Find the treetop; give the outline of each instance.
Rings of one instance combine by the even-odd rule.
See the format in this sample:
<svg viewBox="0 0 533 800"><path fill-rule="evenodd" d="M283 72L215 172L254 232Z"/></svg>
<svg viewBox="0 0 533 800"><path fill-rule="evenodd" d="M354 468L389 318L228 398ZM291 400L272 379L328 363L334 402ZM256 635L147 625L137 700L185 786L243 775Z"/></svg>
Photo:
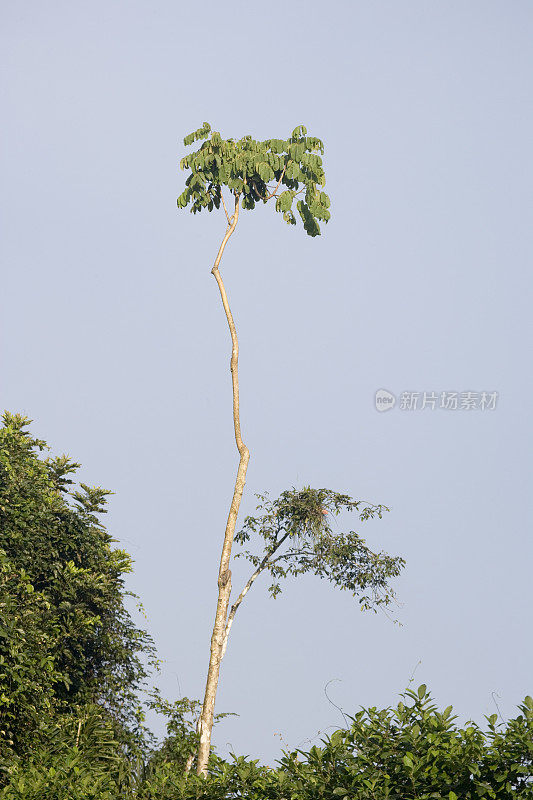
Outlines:
<svg viewBox="0 0 533 800"><path fill-rule="evenodd" d="M239 200L242 196L242 208L252 211L260 200L264 203L275 198L275 211L282 214L286 224L295 225L296 219L293 209L293 202L297 196L296 209L309 236L320 235L319 221L327 222L330 217L330 199L323 189L326 181L321 156L324 151L323 141L315 137L308 137L306 126L298 125L288 139L268 139L260 142L248 135L239 140L224 139L205 122L202 127L185 137L184 144L189 146L198 141L204 140L200 148L182 158L180 164L181 169L190 170L185 189L177 200L178 207L185 208L190 204L193 214L206 208L209 212L223 204L222 188L226 187Z"/></svg>

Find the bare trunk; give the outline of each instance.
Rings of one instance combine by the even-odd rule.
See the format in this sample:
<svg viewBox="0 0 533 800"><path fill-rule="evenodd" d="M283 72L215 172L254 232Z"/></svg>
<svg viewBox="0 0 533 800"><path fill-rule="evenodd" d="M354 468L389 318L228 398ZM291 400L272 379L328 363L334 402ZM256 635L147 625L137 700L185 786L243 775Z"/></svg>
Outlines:
<svg viewBox="0 0 533 800"><path fill-rule="evenodd" d="M200 740L198 749L197 774L206 774L211 744L211 737L214 718L214 710L230 596L231 592L231 573L229 566L234 535L249 459L249 452L242 440L240 428L238 371L238 356L239 352L237 334L224 286L218 267L226 244L237 224L239 212L239 197L236 195L234 215L228 219L228 227L212 269L212 273L218 284L232 340L231 370L233 393L233 413L236 444L240 458L232 500L227 521L218 577L218 598L214 625L211 640L210 659L203 705L199 725Z"/></svg>

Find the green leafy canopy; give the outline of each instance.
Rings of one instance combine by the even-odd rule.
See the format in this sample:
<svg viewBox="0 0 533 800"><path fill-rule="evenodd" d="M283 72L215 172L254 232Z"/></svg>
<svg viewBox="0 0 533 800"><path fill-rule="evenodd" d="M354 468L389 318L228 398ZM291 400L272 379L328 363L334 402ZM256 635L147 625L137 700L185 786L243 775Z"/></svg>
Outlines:
<svg viewBox="0 0 533 800"><path fill-rule="evenodd" d="M180 163L181 169L190 170L185 189L177 200L178 207L184 208L190 205L193 214L206 208L211 211L223 202L222 188L226 187L238 199L242 197L242 207L252 211L257 203L275 199L275 211L281 213L287 224L296 225L293 203L297 196L296 209L309 236L320 235L319 220L327 223L330 217L330 199L323 189L326 181L321 156L324 151L323 141L314 137L308 137L306 128L302 125L295 128L290 138L258 141L247 135L240 140L224 139L205 122L202 127L185 137L184 143L187 147L197 141L204 140L199 149L183 158Z"/></svg>
<svg viewBox="0 0 533 800"><path fill-rule="evenodd" d="M388 582L399 575L405 563L402 558L372 551L355 531L344 533L333 529L334 519L342 512L355 512L361 521L382 516L388 509L384 506L364 503L328 489L316 489L308 487L284 491L277 499L271 500L268 494L259 495L258 517L246 516L243 528L235 535L235 542L242 546L251 540L263 539L263 552L242 551L235 557L244 556L254 567L268 570L274 582L268 589L274 599L282 590L280 581L290 576L296 576L309 572L358 597L362 609L376 611L379 606L389 604L395 596Z"/></svg>
<svg viewBox="0 0 533 800"><path fill-rule="evenodd" d="M19 414L4 413L0 430L0 786L3 760L8 749L21 756L31 751L41 735L39 729L57 714L77 714L80 707L96 703L130 746L142 739L144 713L139 695L154 659L154 645L148 634L135 625L125 605L124 577L131 569L131 558L125 551L111 547L114 541L97 516L105 511L106 489L80 484L80 490L72 490L72 476L79 466L68 457L41 458L46 442L33 437L28 429L29 420Z"/></svg>

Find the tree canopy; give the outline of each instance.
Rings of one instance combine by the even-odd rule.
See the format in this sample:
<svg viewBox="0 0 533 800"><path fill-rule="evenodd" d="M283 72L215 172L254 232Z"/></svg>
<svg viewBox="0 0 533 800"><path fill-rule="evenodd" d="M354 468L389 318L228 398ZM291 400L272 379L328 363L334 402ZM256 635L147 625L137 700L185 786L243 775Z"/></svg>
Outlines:
<svg viewBox="0 0 533 800"><path fill-rule="evenodd" d="M109 491L81 484L80 490L72 490L72 477L79 465L66 456L47 458L41 456L48 446L28 432L29 419L5 412L0 433L0 601L3 610L0 637L0 736L21 754L38 734L38 721L46 711L63 713L88 703L98 704L109 712L118 727L133 732L142 726L143 712L136 693L143 683L154 648L150 637L134 624L125 606L124 576L133 568L129 554L112 546L114 541L100 521Z"/></svg>
<svg viewBox="0 0 533 800"><path fill-rule="evenodd" d="M332 522L342 511L355 512L361 522L376 517L381 518L387 507L353 500L350 496L327 489L307 488L286 490L274 501L266 494L257 495L259 502L257 509L261 514L246 517L243 527L235 536L236 543L243 545L250 540L263 539L263 551L244 550L235 557L245 557L257 568L268 571L273 581L268 590L274 599L282 590L280 581L288 576L296 576L310 572L359 597L362 608L375 610L382 605L388 605L395 595L389 583L390 579L398 576L405 563L402 558L373 552L359 534L353 531L343 533L333 529Z"/></svg>
<svg viewBox="0 0 533 800"><path fill-rule="evenodd" d="M260 142L248 135L238 140L224 139L205 122L202 127L185 137L184 144L188 147L195 142L204 140L199 149L181 158L180 167L191 172L186 181L186 187L177 200L178 207L184 208L190 205L193 213L220 207L224 202L222 192L224 187L237 196L242 196L242 209L253 210L258 202L266 203L275 196L275 211L281 213L286 224L295 225L297 220L292 205L297 197L296 210L308 235L313 236L320 235L320 221L327 223L330 218L330 199L324 191L325 177L321 156L324 151L324 144L319 138L307 136L307 129L302 125L295 128L288 139L268 139Z"/></svg>

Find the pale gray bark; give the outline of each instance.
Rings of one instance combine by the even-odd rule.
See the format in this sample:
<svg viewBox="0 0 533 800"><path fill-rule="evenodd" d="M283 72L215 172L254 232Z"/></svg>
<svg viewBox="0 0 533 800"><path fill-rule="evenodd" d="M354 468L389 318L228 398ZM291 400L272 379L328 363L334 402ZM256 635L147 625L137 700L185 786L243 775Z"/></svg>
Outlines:
<svg viewBox="0 0 533 800"><path fill-rule="evenodd" d="M211 737L214 719L214 710L231 589L231 573L229 566L234 535L249 459L249 451L242 439L240 425L239 401L238 364L239 347L236 329L219 269L219 264L227 242L234 231L238 221L239 211L239 198L237 194L233 216L228 218L228 226L216 258L212 271L218 285L231 336L232 350L230 366L232 379L233 397L233 412L235 439L240 458L237 473L233 495L228 516L220 562L218 582L218 598L210 650L210 659L203 705L199 723L200 738L197 763L197 773L205 775L211 746Z"/></svg>
<svg viewBox="0 0 533 800"><path fill-rule="evenodd" d="M227 621L224 636L221 655L221 660L224 656L226 651L229 635L236 613L244 598L257 578L267 567L273 554L274 554L289 535L287 532L271 551L265 557L249 579L230 610Z"/></svg>

